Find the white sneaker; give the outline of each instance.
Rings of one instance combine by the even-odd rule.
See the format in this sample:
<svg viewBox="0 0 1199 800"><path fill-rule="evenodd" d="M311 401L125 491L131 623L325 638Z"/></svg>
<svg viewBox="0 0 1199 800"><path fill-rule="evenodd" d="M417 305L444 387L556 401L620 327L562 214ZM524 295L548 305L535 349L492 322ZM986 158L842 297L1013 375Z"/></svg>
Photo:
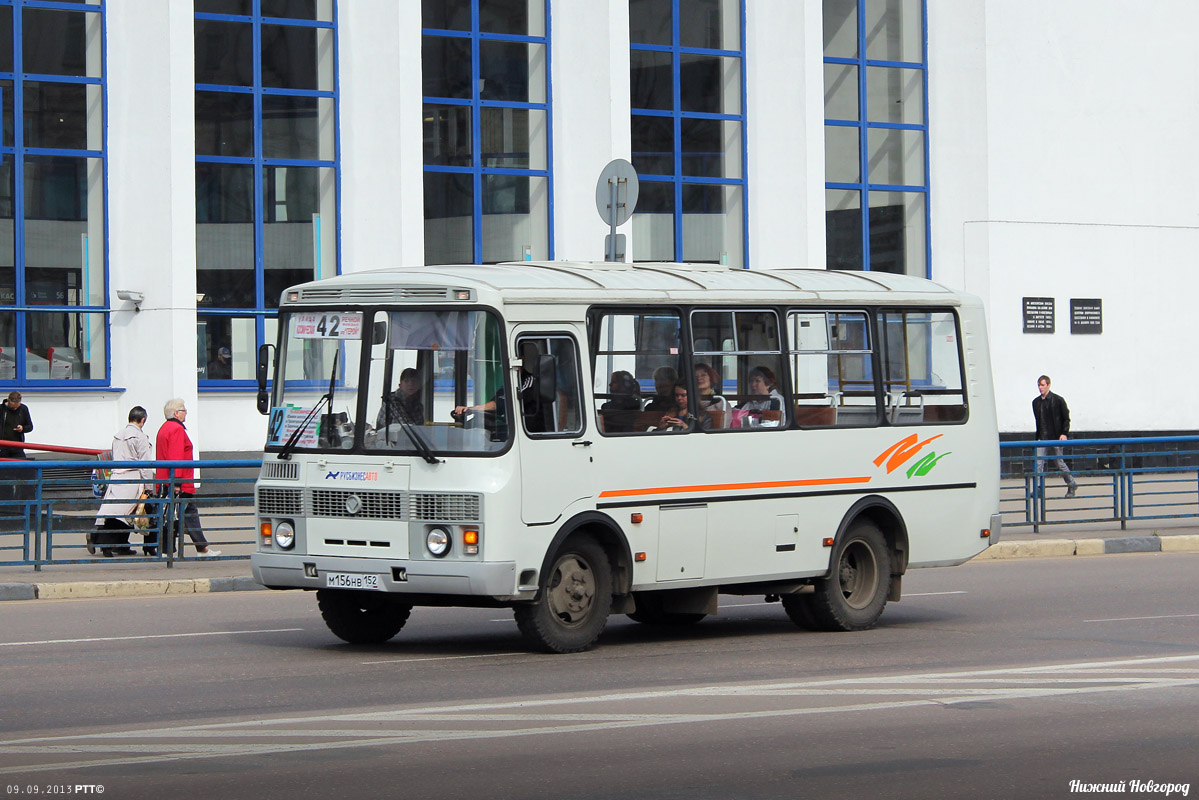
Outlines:
<svg viewBox="0 0 1199 800"><path fill-rule="evenodd" d="M221 551L210 548L202 552L197 552L197 557L213 557L221 555Z"/></svg>

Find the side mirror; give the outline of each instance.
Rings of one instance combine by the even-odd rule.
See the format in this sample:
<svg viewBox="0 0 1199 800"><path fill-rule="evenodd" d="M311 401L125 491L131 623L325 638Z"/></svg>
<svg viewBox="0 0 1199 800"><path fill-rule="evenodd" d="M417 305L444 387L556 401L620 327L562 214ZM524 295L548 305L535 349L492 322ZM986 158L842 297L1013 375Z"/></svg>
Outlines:
<svg viewBox="0 0 1199 800"><path fill-rule="evenodd" d="M553 403L557 397L556 374L557 376L556 359L551 355L542 355L537 359L535 375L538 381L539 397L542 403Z"/></svg>
<svg viewBox="0 0 1199 800"><path fill-rule="evenodd" d="M387 322L384 320L379 320L373 323L372 338L372 343L375 345L386 343L387 339Z"/></svg>
<svg viewBox="0 0 1199 800"><path fill-rule="evenodd" d="M257 410L264 415L268 413L270 399L266 389L269 370L269 356L272 345L264 344L258 348L256 367L256 377L258 389L257 398Z"/></svg>

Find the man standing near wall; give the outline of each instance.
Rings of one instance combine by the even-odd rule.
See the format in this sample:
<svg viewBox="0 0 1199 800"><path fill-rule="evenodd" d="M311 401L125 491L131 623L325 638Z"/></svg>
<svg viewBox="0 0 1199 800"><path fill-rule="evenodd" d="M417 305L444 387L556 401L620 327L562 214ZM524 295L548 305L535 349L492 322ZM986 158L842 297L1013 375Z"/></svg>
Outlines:
<svg viewBox="0 0 1199 800"><path fill-rule="evenodd" d="M1050 391L1051 379L1046 375L1041 375L1038 379L1039 396L1033 399L1032 406L1036 428L1036 439L1066 441L1070 426L1070 420L1068 406L1063 398ZM1065 498L1075 497L1077 484L1062 456L1063 447L1038 447L1036 454L1036 469L1038 473L1045 471L1045 462L1052 456L1056 470L1061 472L1068 487Z"/></svg>

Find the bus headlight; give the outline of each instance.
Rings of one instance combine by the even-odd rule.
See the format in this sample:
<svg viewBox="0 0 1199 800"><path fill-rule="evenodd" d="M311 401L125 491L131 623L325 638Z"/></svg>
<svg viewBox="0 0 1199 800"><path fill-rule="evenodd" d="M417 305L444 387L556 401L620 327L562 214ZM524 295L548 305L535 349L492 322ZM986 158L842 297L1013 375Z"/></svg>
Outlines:
<svg viewBox="0 0 1199 800"><path fill-rule="evenodd" d="M427 533L426 540L426 546L431 555L438 558L443 557L450 551L451 539L449 532L442 528L433 528Z"/></svg>
<svg viewBox="0 0 1199 800"><path fill-rule="evenodd" d="M273 536L275 545L281 549L286 550L290 549L294 546L295 540L294 525L289 521L281 521L275 526Z"/></svg>

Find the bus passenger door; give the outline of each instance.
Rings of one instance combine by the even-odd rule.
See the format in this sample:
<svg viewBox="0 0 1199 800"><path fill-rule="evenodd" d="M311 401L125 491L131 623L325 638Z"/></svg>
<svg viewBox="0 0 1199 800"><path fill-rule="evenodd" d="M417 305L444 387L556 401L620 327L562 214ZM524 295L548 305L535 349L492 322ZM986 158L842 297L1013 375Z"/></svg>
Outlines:
<svg viewBox="0 0 1199 800"><path fill-rule="evenodd" d="M582 388L578 340L574 326L556 326L551 330L544 327L520 326L515 348L522 361L522 371L533 374L546 384L531 403L519 411L522 520L528 524L549 523L559 519L571 504L594 495L591 447L587 437L583 437Z"/></svg>

